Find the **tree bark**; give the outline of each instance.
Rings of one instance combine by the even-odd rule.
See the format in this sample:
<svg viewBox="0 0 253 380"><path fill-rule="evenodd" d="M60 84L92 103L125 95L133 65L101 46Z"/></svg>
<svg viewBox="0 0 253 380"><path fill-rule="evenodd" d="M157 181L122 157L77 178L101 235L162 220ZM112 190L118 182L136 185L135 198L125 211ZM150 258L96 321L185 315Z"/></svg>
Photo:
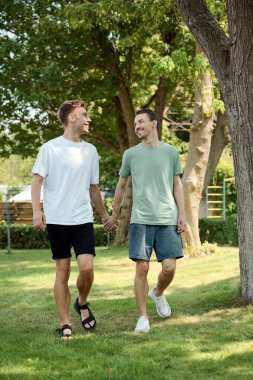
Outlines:
<svg viewBox="0 0 253 380"><path fill-rule="evenodd" d="M212 92L212 81L210 71L207 70L204 74L199 74L195 81L195 103L193 119L192 123L186 168L182 177L182 181L185 197L185 203L187 226L183 239L189 246L193 247L194 253L198 252L200 246L200 242L198 220L199 208L203 187L211 143L213 128ZM196 50L197 54L201 52L200 48L197 43Z"/></svg>
<svg viewBox="0 0 253 380"><path fill-rule="evenodd" d="M127 130L128 142L128 147L135 145L139 141L135 133L134 124L134 116L135 112L130 95L130 92L127 86L121 81L119 88L119 101L122 112ZM129 178L127 182L126 188L121 208L120 217L120 224L118 229L115 235L114 246L126 244L128 239L130 219L131 215L132 205L132 190L131 179ZM119 131L120 134L123 131Z"/></svg>
<svg viewBox="0 0 253 380"><path fill-rule="evenodd" d="M134 118L135 112L128 87L121 81L119 85L119 99L122 111L127 128L128 139L129 143L129 147L136 145L138 141L138 139L135 133L134 126Z"/></svg>
<svg viewBox="0 0 253 380"><path fill-rule="evenodd" d="M210 183L220 159L222 153L225 147L230 141L230 137L227 122L227 117L226 113L218 112L216 124L214 128L209 155L208 163L205 176L199 212L199 218L206 218L205 192L207 187Z"/></svg>
<svg viewBox="0 0 253 380"><path fill-rule="evenodd" d="M253 39L249 37L253 35L253 7L251 1L227 0L227 13L229 29L229 39L214 19L202 0L177 0L178 6L187 25L205 52L219 80L221 89L227 112L232 144L237 192L238 226L241 290L242 297L247 300L253 300L253 242L252 238L253 222L253 64Z"/></svg>
<svg viewBox="0 0 253 380"><path fill-rule="evenodd" d="M125 122L123 114L118 96L115 96L114 99L115 108L116 112L116 122L118 135L118 139L120 151L121 156L122 156L124 152L129 146L128 136L127 131L127 126Z"/></svg>
<svg viewBox="0 0 253 380"><path fill-rule="evenodd" d="M158 132L158 136L160 140L161 139L162 131L162 125L164 110L166 105L166 101L169 88L168 82L168 78L161 77L159 81L158 89L155 98L155 105L154 110L157 114L159 116L160 122L160 128Z"/></svg>

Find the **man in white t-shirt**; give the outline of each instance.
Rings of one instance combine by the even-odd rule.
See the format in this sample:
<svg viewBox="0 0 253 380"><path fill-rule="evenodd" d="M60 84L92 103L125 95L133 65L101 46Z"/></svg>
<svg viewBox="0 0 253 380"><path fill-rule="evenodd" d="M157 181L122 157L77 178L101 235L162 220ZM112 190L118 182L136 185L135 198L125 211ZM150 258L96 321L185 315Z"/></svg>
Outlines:
<svg viewBox="0 0 253 380"><path fill-rule="evenodd" d="M79 272L76 285L79 293L74 305L75 309L80 316L84 331L92 331L96 326L96 321L87 301L94 277L93 266L93 257L95 257L93 223L93 213L91 201L100 215L104 224L109 219L104 207L98 186L99 178L99 160L96 148L91 144L81 140L80 136L89 132L90 119L88 115L83 102L79 100L65 101L58 110L58 117L64 128L63 135L47 142L41 148L32 171L34 175L32 185L33 223L36 229L44 229L46 224L51 247L52 256L56 264L56 275L54 289L55 302L60 322L60 328L56 330L61 338L71 338L72 330L69 315L69 308L71 296L68 284L70 273L71 246L73 246L78 264ZM43 183L43 212L40 206L40 198Z"/></svg>

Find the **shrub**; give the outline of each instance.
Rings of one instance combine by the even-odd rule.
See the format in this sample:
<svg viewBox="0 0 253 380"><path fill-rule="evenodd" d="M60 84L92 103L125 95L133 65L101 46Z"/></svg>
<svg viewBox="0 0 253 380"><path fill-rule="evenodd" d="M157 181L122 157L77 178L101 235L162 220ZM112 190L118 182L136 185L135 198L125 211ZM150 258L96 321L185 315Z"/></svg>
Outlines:
<svg viewBox="0 0 253 380"><path fill-rule="evenodd" d="M238 246L238 241L237 222L237 216L236 214L232 214L232 215L227 216L224 222L224 232L227 238L228 242L229 245L234 246Z"/></svg>
<svg viewBox="0 0 253 380"><path fill-rule="evenodd" d="M221 245L228 244L228 242L224 233L224 221L221 219L200 219L199 221L200 239L203 244L206 240L210 243L216 243Z"/></svg>
<svg viewBox="0 0 253 380"><path fill-rule="evenodd" d="M216 243L220 245L225 245L238 246L238 237L236 221L237 217L236 215L229 215L225 220L221 219L200 219L199 221L200 239L203 244L206 241L210 243Z"/></svg>
<svg viewBox="0 0 253 380"><path fill-rule="evenodd" d="M33 226L27 225L11 225L11 248L16 249L26 248L27 249L32 249L49 248L50 244L47 235L47 231L41 231L35 230ZM103 246L107 245L108 241L108 235L104 230L103 225L94 225L95 245L98 246ZM0 225L0 249L7 249L7 225Z"/></svg>

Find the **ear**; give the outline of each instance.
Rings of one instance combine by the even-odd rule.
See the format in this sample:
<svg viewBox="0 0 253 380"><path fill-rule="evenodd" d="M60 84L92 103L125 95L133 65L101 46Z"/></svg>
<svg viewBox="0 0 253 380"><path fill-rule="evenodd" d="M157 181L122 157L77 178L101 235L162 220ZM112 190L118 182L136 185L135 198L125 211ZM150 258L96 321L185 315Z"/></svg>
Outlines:
<svg viewBox="0 0 253 380"><path fill-rule="evenodd" d="M73 113L70 113L68 116L68 118L70 122L74 122L75 121L75 117Z"/></svg>
<svg viewBox="0 0 253 380"><path fill-rule="evenodd" d="M157 129L157 120L153 120L152 124L153 122L153 127L156 127Z"/></svg>

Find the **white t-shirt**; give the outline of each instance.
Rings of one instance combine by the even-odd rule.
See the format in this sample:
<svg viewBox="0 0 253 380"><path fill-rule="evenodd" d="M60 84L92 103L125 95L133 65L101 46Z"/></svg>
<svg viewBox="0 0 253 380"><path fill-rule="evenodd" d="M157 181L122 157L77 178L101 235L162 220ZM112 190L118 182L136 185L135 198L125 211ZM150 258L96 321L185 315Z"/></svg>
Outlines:
<svg viewBox="0 0 253 380"><path fill-rule="evenodd" d="M93 222L93 212L90 201L90 196L89 192L90 184L98 184L99 180L99 160L96 148L91 144L83 141L79 142L73 142L61 136L45 143L40 150L34 166L32 172L38 174L44 178L43 187L43 205L47 224L74 225Z"/></svg>

